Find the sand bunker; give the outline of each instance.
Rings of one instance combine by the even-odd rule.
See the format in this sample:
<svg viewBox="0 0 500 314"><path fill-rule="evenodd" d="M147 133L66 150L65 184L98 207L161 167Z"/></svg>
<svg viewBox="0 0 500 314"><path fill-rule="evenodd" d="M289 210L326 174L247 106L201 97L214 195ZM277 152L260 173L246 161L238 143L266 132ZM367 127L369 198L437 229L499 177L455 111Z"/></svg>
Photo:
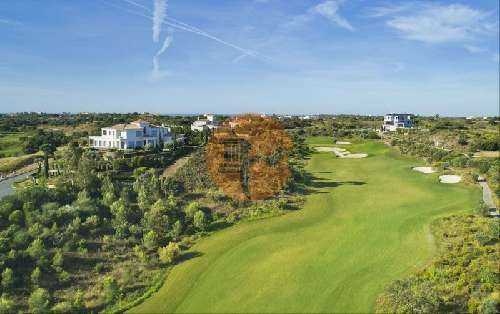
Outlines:
<svg viewBox="0 0 500 314"><path fill-rule="evenodd" d="M352 142L344 141L337 141L336 144L341 145L350 145L351 143Z"/></svg>
<svg viewBox="0 0 500 314"><path fill-rule="evenodd" d="M459 183L462 179L462 177L457 175L443 175L439 177L441 183L452 184Z"/></svg>
<svg viewBox="0 0 500 314"><path fill-rule="evenodd" d="M314 147L315 150L319 152L335 152L336 148L332 147Z"/></svg>
<svg viewBox="0 0 500 314"><path fill-rule="evenodd" d="M364 158L368 156L368 154L361 153L357 153L353 154L346 150L346 149L334 147L315 147L315 150L319 152L331 152L335 153L336 156L340 158Z"/></svg>
<svg viewBox="0 0 500 314"><path fill-rule="evenodd" d="M413 168L412 169L412 170L417 171L422 173L427 174L435 173L436 171L431 167L415 167Z"/></svg>
<svg viewBox="0 0 500 314"><path fill-rule="evenodd" d="M364 153L359 153L353 154L349 153L349 154L342 157L340 158L365 158L369 155L368 154Z"/></svg>

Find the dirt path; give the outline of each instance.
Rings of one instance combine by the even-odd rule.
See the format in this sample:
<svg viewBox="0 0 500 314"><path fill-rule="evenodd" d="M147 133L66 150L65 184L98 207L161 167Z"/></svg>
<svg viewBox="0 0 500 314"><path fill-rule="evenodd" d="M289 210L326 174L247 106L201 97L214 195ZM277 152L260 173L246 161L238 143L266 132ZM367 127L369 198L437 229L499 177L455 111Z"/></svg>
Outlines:
<svg viewBox="0 0 500 314"><path fill-rule="evenodd" d="M479 184L482 188L483 190L483 201L488 207L490 209L496 208L495 204L492 197L492 192L490 188L487 183L488 182L479 182Z"/></svg>
<svg viewBox="0 0 500 314"><path fill-rule="evenodd" d="M173 175L177 170L178 169L187 163L187 162L191 156L189 155L179 159L173 164L166 168L165 169L161 176L161 178L167 178Z"/></svg>

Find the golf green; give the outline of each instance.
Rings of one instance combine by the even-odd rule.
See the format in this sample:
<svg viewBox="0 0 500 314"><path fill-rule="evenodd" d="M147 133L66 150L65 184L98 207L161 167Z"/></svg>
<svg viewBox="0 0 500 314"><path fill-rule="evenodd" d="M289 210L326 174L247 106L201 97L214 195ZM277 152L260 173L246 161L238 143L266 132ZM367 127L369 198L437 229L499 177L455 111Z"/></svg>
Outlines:
<svg viewBox="0 0 500 314"><path fill-rule="evenodd" d="M377 296L387 284L424 266L436 249L428 226L436 217L473 209L480 201L480 190L476 187L462 183L453 185L439 184L437 174L421 174L410 169L419 162L404 157L379 142L371 141L345 146L351 152L368 153L369 157L360 159L341 159L328 152L312 154L306 169L315 177L303 208L279 217L241 223L203 239L192 248L194 257L174 267L160 291L129 312L137 313L187 312L191 313L254 312L260 313L313 312L372 312ZM327 138L312 138L307 141L312 146L333 146L332 140Z"/></svg>

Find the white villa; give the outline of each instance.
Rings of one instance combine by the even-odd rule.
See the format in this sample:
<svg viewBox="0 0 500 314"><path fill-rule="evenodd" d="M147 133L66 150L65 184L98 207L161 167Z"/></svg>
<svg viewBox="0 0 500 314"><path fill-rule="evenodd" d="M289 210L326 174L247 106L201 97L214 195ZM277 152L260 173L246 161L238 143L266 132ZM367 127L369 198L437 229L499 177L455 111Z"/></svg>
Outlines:
<svg viewBox="0 0 500 314"><path fill-rule="evenodd" d="M198 120L194 121L191 126L191 130L193 131L197 131L201 132L208 129L208 130L212 130L217 128L218 127L218 123L215 118L216 117L212 114L206 114L204 115L205 119L200 119L198 116Z"/></svg>
<svg viewBox="0 0 500 314"><path fill-rule="evenodd" d="M414 115L412 114L406 114L408 113L400 114L393 113L389 114L385 114L384 121L382 126L382 130L385 131L395 131L399 128L412 128L414 125Z"/></svg>
<svg viewBox="0 0 500 314"><path fill-rule="evenodd" d="M173 136L170 128L162 126L153 125L146 121L139 120L129 123L131 124L119 124L101 129L101 136L89 136L89 143L90 147L101 149L129 149L142 148L148 145L159 146L161 142L169 144L173 143Z"/></svg>

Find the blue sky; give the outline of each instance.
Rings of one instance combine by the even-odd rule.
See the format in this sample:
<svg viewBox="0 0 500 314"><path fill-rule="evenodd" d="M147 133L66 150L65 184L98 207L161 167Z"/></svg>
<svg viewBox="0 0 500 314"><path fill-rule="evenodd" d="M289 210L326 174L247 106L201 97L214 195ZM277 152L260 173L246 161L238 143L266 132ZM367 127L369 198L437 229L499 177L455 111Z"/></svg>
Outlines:
<svg viewBox="0 0 500 314"><path fill-rule="evenodd" d="M344 113L377 114L394 111L449 115L498 115L499 97L499 2L494 0L455 1L317 0L22 0L0 2L0 112L24 111L69 112L89 111L112 112L143 111L162 113L195 113L208 112L230 113L253 112L282 113Z"/></svg>

